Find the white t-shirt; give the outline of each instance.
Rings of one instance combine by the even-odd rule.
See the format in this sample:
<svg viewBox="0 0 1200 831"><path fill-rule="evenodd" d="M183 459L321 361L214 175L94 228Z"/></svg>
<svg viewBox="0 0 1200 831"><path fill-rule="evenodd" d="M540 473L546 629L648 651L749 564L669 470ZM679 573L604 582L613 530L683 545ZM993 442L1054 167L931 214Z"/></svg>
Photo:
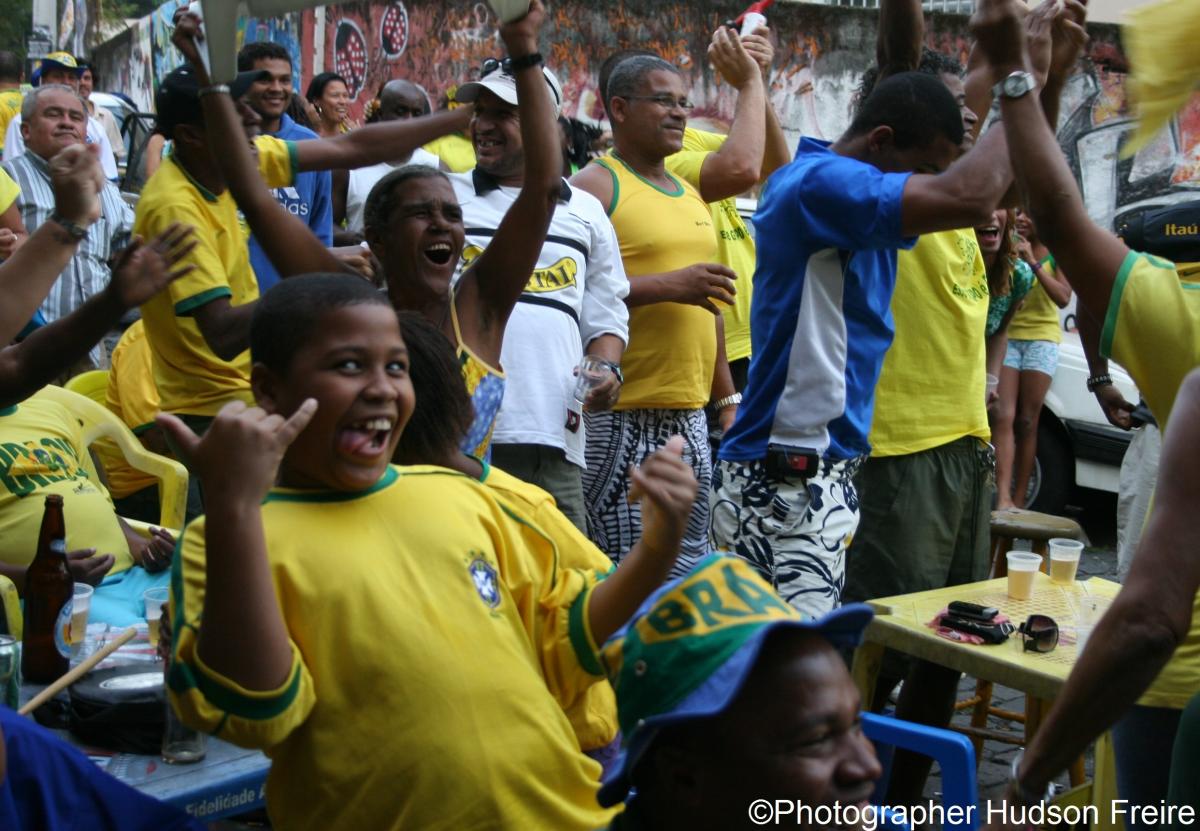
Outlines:
<svg viewBox="0 0 1200 831"><path fill-rule="evenodd" d="M105 177L110 180L116 180L119 174L113 150L105 129L94 117L89 116L86 137L87 144L96 144L100 147L99 158ZM20 128L22 118L18 113L10 122L4 137L3 161L9 161L26 152Z"/></svg>
<svg viewBox="0 0 1200 831"><path fill-rule="evenodd" d="M398 163L385 162L349 171L346 202L346 228L350 231L362 232L364 227L364 214L365 204L372 188L385 175L401 166L412 164L417 164L439 169L440 161L437 156L421 148L416 148L407 162Z"/></svg>
<svg viewBox="0 0 1200 831"><path fill-rule="evenodd" d="M586 345L600 335L613 334L628 344L628 310L624 302L629 289L614 229L597 198L565 183L535 270L507 324L500 358L506 377L505 393L493 432L492 444L533 444L561 448L569 461L583 469L585 438L580 404L574 399L575 369ZM496 186L486 175L474 171L450 176L465 217L466 237L460 271L486 247L520 189Z"/></svg>

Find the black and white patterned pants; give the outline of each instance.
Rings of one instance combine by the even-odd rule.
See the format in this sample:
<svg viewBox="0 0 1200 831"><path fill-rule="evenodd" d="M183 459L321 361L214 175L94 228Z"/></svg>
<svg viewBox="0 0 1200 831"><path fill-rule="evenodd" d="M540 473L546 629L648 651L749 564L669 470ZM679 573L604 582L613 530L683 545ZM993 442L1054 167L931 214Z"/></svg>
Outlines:
<svg viewBox="0 0 1200 831"><path fill-rule="evenodd" d="M743 462L720 461L714 475L711 526L712 543L717 550L734 553L750 562L794 608L817 619L840 605L845 582L846 552L859 522L859 506L853 478L862 458L842 461L822 460L817 475L807 478L796 476L778 480L766 476L763 461Z"/></svg>
<svg viewBox="0 0 1200 831"><path fill-rule="evenodd" d="M640 503L628 501L630 482L628 471L662 448L673 435L684 436L683 461L691 466L699 483L698 495L689 519L679 558L671 571L672 578L687 573L693 565L710 552L708 541L709 491L712 475L712 461L704 410L637 409L597 413L585 413L587 442L585 451L586 469L583 474L583 487L587 513L588 535L596 545L618 564L640 537L642 529Z"/></svg>

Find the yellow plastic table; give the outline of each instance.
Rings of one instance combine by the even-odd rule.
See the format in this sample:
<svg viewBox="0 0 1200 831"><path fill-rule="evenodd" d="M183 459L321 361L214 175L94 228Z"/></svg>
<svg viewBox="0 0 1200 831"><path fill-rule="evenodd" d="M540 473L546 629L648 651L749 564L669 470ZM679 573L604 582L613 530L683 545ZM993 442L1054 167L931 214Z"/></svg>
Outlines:
<svg viewBox="0 0 1200 831"><path fill-rule="evenodd" d="M1121 585L1097 578L1066 585L1052 582L1047 574L1035 573L1034 591L1030 600L1015 600L1007 596L1007 578L1002 578L870 601L877 615L865 632L865 639L854 657L853 674L864 701L872 701L883 652L887 648L1024 692L1031 700L1027 703L1026 734L1032 736L1053 699L1058 695L1077 658L1076 630L1081 598L1087 595L1114 598ZM1048 654L1025 651L1019 634L1000 645L958 643L939 636L927 624L954 599L997 608L1017 626L1033 613L1049 615L1060 627L1060 644ZM1109 806L1116 797L1115 769L1110 736L1106 733L1096 744L1094 782L1073 789L1059 799L1075 804L1093 804L1099 806L1100 828L1123 831L1123 824L1108 822Z"/></svg>

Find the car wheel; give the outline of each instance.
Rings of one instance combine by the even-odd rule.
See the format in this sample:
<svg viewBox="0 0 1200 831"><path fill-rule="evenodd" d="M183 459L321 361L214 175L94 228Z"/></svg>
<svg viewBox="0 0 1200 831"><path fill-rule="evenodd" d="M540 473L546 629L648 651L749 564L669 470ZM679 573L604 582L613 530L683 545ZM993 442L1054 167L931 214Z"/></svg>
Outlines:
<svg viewBox="0 0 1200 831"><path fill-rule="evenodd" d="M1066 434L1053 417L1044 412L1038 427L1038 441L1034 466L1026 497L1026 505L1032 510L1055 515L1063 515L1071 495L1074 481L1074 460Z"/></svg>

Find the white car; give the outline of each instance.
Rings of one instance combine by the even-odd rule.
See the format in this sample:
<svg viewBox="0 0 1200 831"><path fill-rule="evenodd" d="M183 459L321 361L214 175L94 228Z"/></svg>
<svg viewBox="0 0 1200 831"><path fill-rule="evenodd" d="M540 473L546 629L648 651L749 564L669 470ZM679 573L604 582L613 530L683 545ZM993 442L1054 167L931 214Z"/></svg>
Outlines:
<svg viewBox="0 0 1200 831"><path fill-rule="evenodd" d="M1038 427L1037 458L1026 501L1031 509L1062 516L1076 486L1116 493L1118 489L1119 468L1132 434L1109 423L1093 394L1087 390L1086 381L1090 374L1078 334L1064 331L1057 371L1045 399ZM1126 399L1136 404L1140 397L1135 384L1122 368L1110 362L1109 374Z"/></svg>
<svg viewBox="0 0 1200 831"><path fill-rule="evenodd" d="M1078 334L1073 331L1063 333L1058 369L1044 403L1039 422L1037 456L1025 503L1032 509L1062 516L1076 486L1116 493L1118 489L1119 468L1132 434L1109 423L1093 394L1087 390L1086 382L1090 374ZM1140 396L1131 378L1120 366L1110 363L1110 375L1127 400L1136 404ZM755 199L739 198L736 205L753 236L754 230L751 219L758 203ZM1074 310L1066 309L1064 317Z"/></svg>

